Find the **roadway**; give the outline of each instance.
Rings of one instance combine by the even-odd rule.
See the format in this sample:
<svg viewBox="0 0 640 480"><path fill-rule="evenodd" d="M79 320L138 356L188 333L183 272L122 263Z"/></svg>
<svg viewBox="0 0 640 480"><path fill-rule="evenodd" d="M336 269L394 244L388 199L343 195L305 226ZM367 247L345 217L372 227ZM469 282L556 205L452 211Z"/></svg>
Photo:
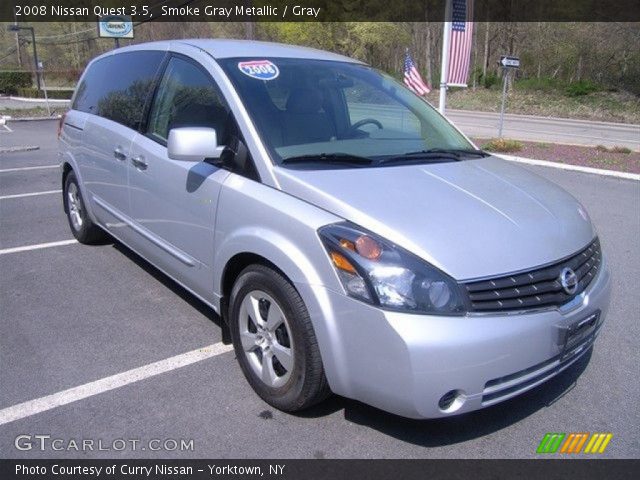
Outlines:
<svg viewBox="0 0 640 480"><path fill-rule="evenodd" d="M624 146L636 151L640 151L640 125L602 122L509 114L505 114L503 136L507 138L536 142L559 143L591 146L602 145L609 147L618 146ZM495 113L455 110L447 111L447 117L467 135L472 137L493 138L498 136L499 114Z"/></svg>

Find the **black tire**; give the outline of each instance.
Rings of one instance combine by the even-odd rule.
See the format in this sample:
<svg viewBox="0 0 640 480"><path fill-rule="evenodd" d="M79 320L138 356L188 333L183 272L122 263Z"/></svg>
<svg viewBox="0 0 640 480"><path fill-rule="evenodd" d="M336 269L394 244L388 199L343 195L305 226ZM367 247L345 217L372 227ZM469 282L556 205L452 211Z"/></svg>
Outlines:
<svg viewBox="0 0 640 480"><path fill-rule="evenodd" d="M105 231L95 224L88 215L76 176L74 172L70 171L65 178L63 195L64 209L73 235L80 243L87 244L94 244L104 242L108 236ZM74 193L76 200L76 208L73 207L70 197L70 192ZM74 219L74 212L77 212L80 221Z"/></svg>
<svg viewBox="0 0 640 480"><path fill-rule="evenodd" d="M251 265L241 272L232 289L229 305L229 326L237 359L247 380L258 395L270 405L280 410L291 412L303 410L327 398L331 393L325 376L321 356L308 311L302 299L294 287L281 274L266 266L260 265ZM242 344L241 337L243 302L251 294L256 292L265 293L274 300L286 319L286 334L291 336L290 352L292 352L293 366L286 382L282 386L274 387L265 383L250 364L252 354L261 359L263 354L256 353L261 348L256 346L256 352L245 352ZM267 310L272 308L272 303L268 302ZM263 314L263 320L267 315L268 310ZM277 361L276 366L284 368Z"/></svg>

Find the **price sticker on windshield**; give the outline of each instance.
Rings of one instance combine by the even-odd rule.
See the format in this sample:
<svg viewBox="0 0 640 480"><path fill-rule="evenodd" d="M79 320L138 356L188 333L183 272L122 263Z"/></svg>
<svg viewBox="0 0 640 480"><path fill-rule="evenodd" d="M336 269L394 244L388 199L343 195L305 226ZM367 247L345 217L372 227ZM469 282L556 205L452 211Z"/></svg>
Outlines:
<svg viewBox="0 0 640 480"><path fill-rule="evenodd" d="M257 60L253 61L238 62L238 68L246 75L253 78L261 80L272 80L278 77L279 73L279 70L277 66L268 60Z"/></svg>

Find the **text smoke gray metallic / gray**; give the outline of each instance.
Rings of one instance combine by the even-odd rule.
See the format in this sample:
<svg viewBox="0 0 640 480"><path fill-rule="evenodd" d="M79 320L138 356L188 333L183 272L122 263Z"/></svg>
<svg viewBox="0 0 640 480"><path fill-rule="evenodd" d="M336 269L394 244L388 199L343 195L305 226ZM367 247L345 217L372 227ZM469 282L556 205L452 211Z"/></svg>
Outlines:
<svg viewBox="0 0 640 480"><path fill-rule="evenodd" d="M298 411L321 401L333 392L409 418L431 418L463 413L498 403L539 385L566 368L590 350L602 326L609 306L610 276L597 234L585 209L566 191L525 169L483 152L428 104L391 77L357 61L331 53L288 45L226 40L181 40L134 45L109 52L92 61L82 76L69 112L62 118L59 133L64 206L73 235L82 243L93 243L109 235L129 247L218 312L228 326L240 365L249 383L266 402L285 411Z"/></svg>

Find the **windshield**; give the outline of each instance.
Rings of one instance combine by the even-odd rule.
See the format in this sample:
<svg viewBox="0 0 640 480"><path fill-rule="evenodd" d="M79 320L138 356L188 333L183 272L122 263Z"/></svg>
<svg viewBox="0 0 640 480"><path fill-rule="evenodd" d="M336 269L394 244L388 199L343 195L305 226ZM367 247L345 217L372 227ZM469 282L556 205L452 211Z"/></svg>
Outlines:
<svg viewBox="0 0 640 480"><path fill-rule="evenodd" d="M430 160L437 156L433 151L453 150L460 152L475 148L427 103L391 77L367 66L343 62L305 59L283 58L249 59L245 57L219 60L222 67L230 78L276 163L290 165L299 161L318 165L332 159L335 164L375 166L406 157L412 161L416 160L416 154L431 151ZM443 161L457 161L460 154L438 156Z"/></svg>

